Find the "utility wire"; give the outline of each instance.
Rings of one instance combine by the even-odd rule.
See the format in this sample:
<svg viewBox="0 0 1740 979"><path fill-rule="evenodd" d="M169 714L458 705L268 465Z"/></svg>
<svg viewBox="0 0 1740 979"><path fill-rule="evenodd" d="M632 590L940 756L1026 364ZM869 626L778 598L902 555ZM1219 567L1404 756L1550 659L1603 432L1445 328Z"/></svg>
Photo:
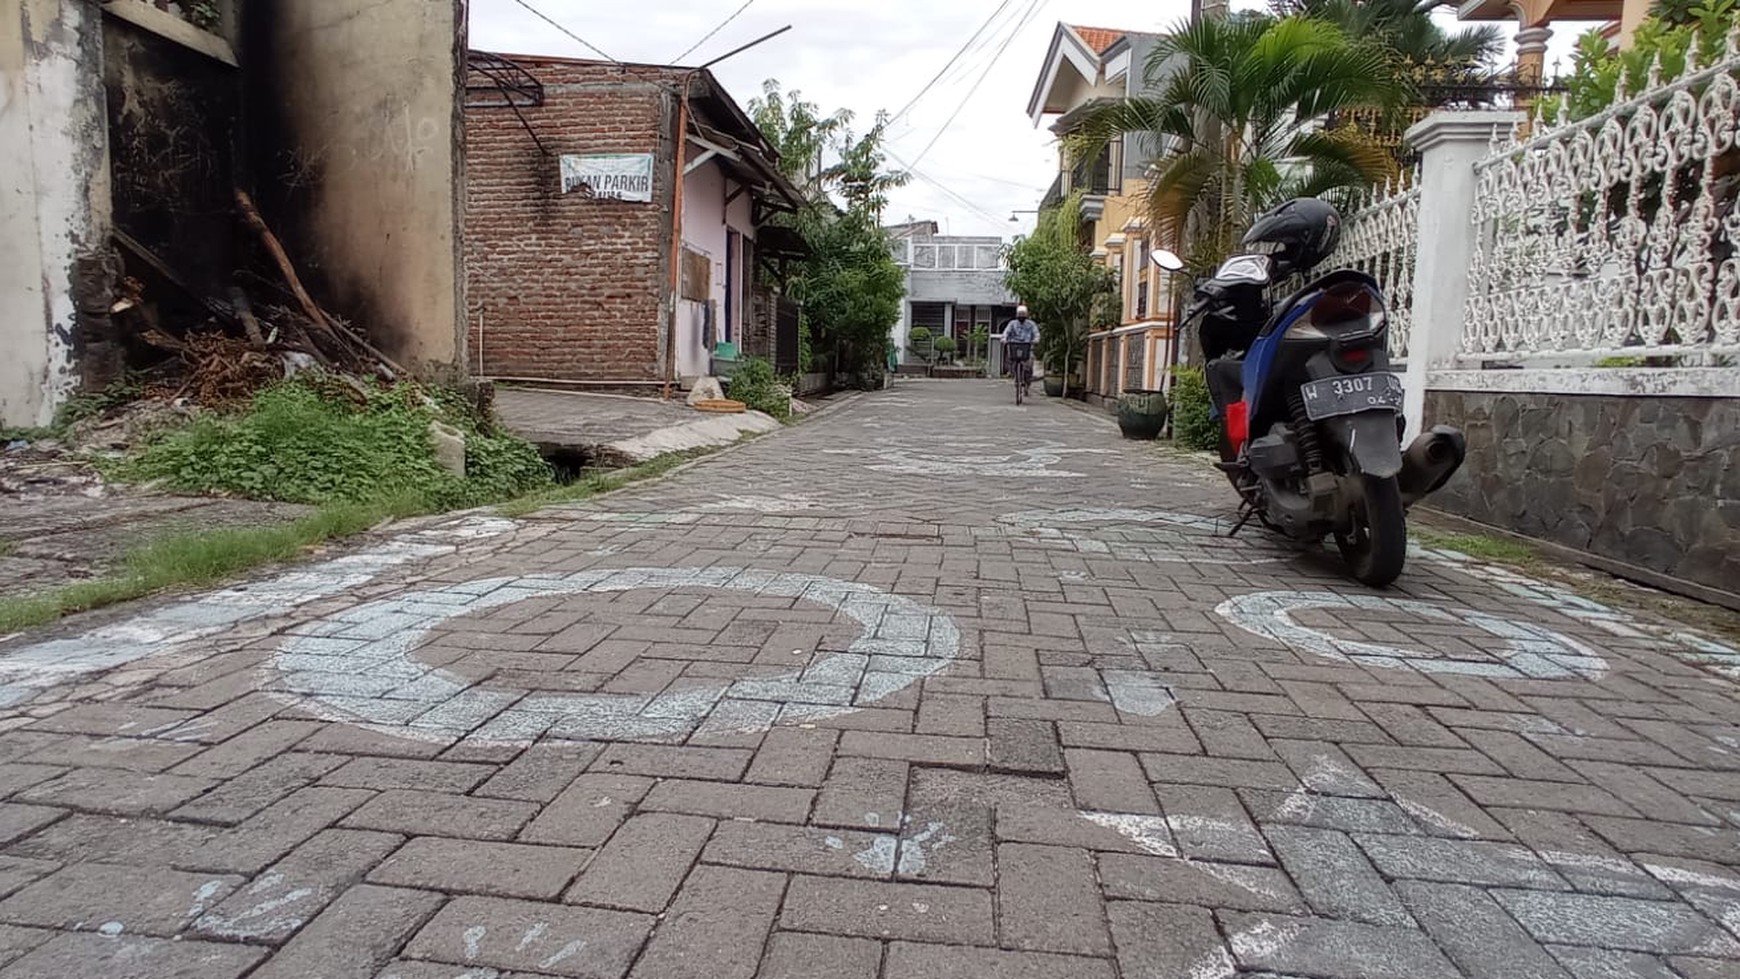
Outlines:
<svg viewBox="0 0 1740 979"><path fill-rule="evenodd" d="M518 4L575 41L606 60L616 64L621 63L596 46L587 41L531 5L527 0L514 0Z"/></svg>
<svg viewBox="0 0 1740 979"><path fill-rule="evenodd" d="M925 146L914 158L913 165L921 161L950 128L1014 40L1041 9L1048 4L1049 0L1032 0L1011 33L1003 41L973 84L966 92L949 117Z"/></svg>
<svg viewBox="0 0 1740 979"><path fill-rule="evenodd" d="M902 117L915 106L965 53L975 40L988 29L995 20L1009 7L1013 0L1003 0L999 5L938 72L907 104L888 118L892 122Z"/></svg>
<svg viewBox="0 0 1740 979"><path fill-rule="evenodd" d="M687 57L730 24L752 4L755 0L744 0L746 1L723 21L673 60L673 64L681 63L683 59Z"/></svg>
<svg viewBox="0 0 1740 979"><path fill-rule="evenodd" d="M899 155L884 147L884 152L898 163L902 164L906 171L916 178L930 185L959 204L989 221L1000 222L1004 220L977 203L955 191L943 183L907 164Z"/></svg>

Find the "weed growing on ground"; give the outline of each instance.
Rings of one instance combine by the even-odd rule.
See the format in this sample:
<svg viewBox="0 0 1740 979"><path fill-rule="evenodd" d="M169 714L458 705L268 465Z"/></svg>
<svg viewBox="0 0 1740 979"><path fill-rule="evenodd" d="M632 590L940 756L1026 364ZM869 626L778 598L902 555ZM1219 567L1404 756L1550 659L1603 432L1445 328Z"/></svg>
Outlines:
<svg viewBox="0 0 1740 979"><path fill-rule="evenodd" d="M1514 565L1531 566L1538 562L1539 556L1534 548L1519 542L1477 534L1447 534L1424 530L1415 530L1412 535L1419 544L1430 549L1454 551L1476 559Z"/></svg>
<svg viewBox="0 0 1740 979"><path fill-rule="evenodd" d="M780 381L771 365L764 359L748 358L737 366L728 382L729 396L753 410L760 411L783 421L790 417L791 390Z"/></svg>
<svg viewBox="0 0 1740 979"><path fill-rule="evenodd" d="M63 616L133 599L169 588L208 585L264 564L286 561L327 540L354 535L390 520L425 513L423 501L412 494L364 503L331 504L295 522L252 528L229 528L174 534L145 543L127 551L118 574L54 589L43 594L17 598L0 598L0 634L50 623Z"/></svg>
<svg viewBox="0 0 1740 979"><path fill-rule="evenodd" d="M257 499L317 505L367 503L387 494L420 497L426 510L442 510L486 504L539 490L552 484L551 472L534 447L473 416L454 395L432 395L413 385L367 389L365 394L318 377L298 378L262 390L242 412L204 417L156 439L111 469L110 475L125 482L157 481L180 492L225 494ZM462 431L466 442L466 475L462 479L444 470L436 461L429 430L437 420Z"/></svg>

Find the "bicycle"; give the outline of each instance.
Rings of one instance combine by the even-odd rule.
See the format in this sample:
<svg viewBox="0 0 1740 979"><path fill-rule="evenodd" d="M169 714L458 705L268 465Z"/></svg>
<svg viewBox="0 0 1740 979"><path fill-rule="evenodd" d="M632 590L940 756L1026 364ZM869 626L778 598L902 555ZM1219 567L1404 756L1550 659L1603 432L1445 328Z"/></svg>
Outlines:
<svg viewBox="0 0 1740 979"><path fill-rule="evenodd" d="M1013 343L1008 345L1008 356L1012 363L1012 375L1015 387L1015 404L1022 405L1030 392L1032 378L1032 343Z"/></svg>

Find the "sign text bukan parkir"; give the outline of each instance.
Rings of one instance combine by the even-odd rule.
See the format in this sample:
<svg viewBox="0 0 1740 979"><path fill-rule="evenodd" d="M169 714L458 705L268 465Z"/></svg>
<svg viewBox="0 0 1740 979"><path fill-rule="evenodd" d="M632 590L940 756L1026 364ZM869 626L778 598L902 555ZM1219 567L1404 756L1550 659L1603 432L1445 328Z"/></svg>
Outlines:
<svg viewBox="0 0 1740 979"><path fill-rule="evenodd" d="M638 202L652 202L653 154L593 154L589 155L564 155L560 157L562 192L566 194L587 188L590 196Z"/></svg>

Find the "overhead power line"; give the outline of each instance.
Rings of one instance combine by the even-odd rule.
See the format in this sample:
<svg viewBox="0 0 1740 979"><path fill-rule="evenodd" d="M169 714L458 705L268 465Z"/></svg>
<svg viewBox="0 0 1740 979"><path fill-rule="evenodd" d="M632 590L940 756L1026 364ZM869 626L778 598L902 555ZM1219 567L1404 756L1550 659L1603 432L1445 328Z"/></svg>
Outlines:
<svg viewBox="0 0 1740 979"><path fill-rule="evenodd" d="M1013 0L1003 0L999 5L945 64L920 90L907 104L889 118L890 122L898 120L913 108L966 52L976 39L987 30L996 19L1009 7Z"/></svg>
<svg viewBox="0 0 1740 979"><path fill-rule="evenodd" d="M1010 34L1002 42L972 85L963 96L949 117L925 146L914 158L914 164L922 160L935 145L948 131L1014 40L1041 9L1048 4L1050 0L1032 0Z"/></svg>
<svg viewBox="0 0 1740 979"><path fill-rule="evenodd" d="M542 12L525 0L515 0L515 2L559 31L601 57L615 64L621 64L616 59Z"/></svg>
<svg viewBox="0 0 1740 979"><path fill-rule="evenodd" d="M979 204L960 194L940 181L913 167L891 150L884 147L884 152L902 166L914 177L933 187L960 205L990 221L997 222L1004 220Z"/></svg>
<svg viewBox="0 0 1740 979"><path fill-rule="evenodd" d="M729 25L750 6L753 4L754 0L746 0L735 11L672 61L673 64L680 64L683 60Z"/></svg>

